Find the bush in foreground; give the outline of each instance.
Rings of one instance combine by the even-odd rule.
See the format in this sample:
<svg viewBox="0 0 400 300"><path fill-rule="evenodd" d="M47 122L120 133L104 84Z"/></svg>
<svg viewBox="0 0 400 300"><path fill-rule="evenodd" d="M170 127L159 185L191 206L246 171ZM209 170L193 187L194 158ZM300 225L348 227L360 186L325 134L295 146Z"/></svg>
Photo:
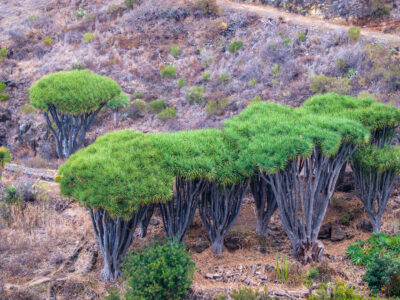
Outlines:
<svg viewBox="0 0 400 300"><path fill-rule="evenodd" d="M125 296L126 300L133 299L183 299L187 294L193 279L194 267L194 263L191 259L191 254L187 252L186 248L183 244L176 243L172 245L168 244L152 243L139 250L135 250L127 255L123 267L123 271L128 278L127 282L128 286Z"/></svg>

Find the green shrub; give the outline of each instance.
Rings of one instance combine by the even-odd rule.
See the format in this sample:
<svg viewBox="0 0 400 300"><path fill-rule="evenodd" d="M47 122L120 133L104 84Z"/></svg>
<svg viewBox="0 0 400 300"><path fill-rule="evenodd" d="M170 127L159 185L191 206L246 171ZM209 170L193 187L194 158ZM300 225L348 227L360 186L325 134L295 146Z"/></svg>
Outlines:
<svg viewBox="0 0 400 300"><path fill-rule="evenodd" d="M257 102L261 102L262 100L260 96L255 96L255 97L251 99L249 104L256 103Z"/></svg>
<svg viewBox="0 0 400 300"><path fill-rule="evenodd" d="M319 274L319 273L318 269L314 268L311 268L308 272L308 276L307 274L308 278L309 278L314 280L318 278Z"/></svg>
<svg viewBox="0 0 400 300"><path fill-rule="evenodd" d="M53 41L51 37L47 36L43 41L45 45L52 45L53 43Z"/></svg>
<svg viewBox="0 0 400 300"><path fill-rule="evenodd" d="M146 102L140 99L137 99L132 102L135 108L140 112L145 112L147 108L147 106Z"/></svg>
<svg viewBox="0 0 400 300"><path fill-rule="evenodd" d="M135 91L134 94L134 98L137 99L143 99L145 95L145 93L140 91Z"/></svg>
<svg viewBox="0 0 400 300"><path fill-rule="evenodd" d="M125 4L128 9L132 9L134 4L140 4L140 0L125 0Z"/></svg>
<svg viewBox="0 0 400 300"><path fill-rule="evenodd" d="M257 79L255 78L251 78L249 82L249 83L251 86L255 86L257 83Z"/></svg>
<svg viewBox="0 0 400 300"><path fill-rule="evenodd" d="M336 64L337 68L343 73L346 73L347 72L349 68L347 63L344 59L340 58L338 60L337 58Z"/></svg>
<svg viewBox="0 0 400 300"><path fill-rule="evenodd" d="M176 67L170 64L165 66L161 69L161 74L162 78L174 78L176 76L177 72L177 71Z"/></svg>
<svg viewBox="0 0 400 300"><path fill-rule="evenodd" d="M359 241L352 245L347 248L346 253L348 257L352 260L355 265L363 265L365 266L371 263L373 257L377 254L379 254L383 251L389 255L393 257L400 257L400 234L394 236L390 236L386 234L380 233L374 233L368 240L364 241Z"/></svg>
<svg viewBox="0 0 400 300"><path fill-rule="evenodd" d="M243 45L243 42L239 40L236 40L232 42L228 47L228 51L233 54L240 50L240 49Z"/></svg>
<svg viewBox="0 0 400 300"><path fill-rule="evenodd" d="M313 77L311 81L310 90L314 92L319 94L331 92L339 94L348 94L351 88L350 84L351 80L349 78L337 77L328 77L324 75L317 75Z"/></svg>
<svg viewBox="0 0 400 300"><path fill-rule="evenodd" d="M170 54L174 57L176 57L180 55L180 47L177 45L172 45L170 50Z"/></svg>
<svg viewBox="0 0 400 300"><path fill-rule="evenodd" d="M272 68L272 73L273 77L278 78L280 77L280 65L276 64L274 64Z"/></svg>
<svg viewBox="0 0 400 300"><path fill-rule="evenodd" d="M289 38L285 38L283 42L283 43L285 47L289 47L292 42L293 41Z"/></svg>
<svg viewBox="0 0 400 300"><path fill-rule="evenodd" d="M351 27L348 31L348 35L351 41L355 42L359 40L361 36L361 29L358 27Z"/></svg>
<svg viewBox="0 0 400 300"><path fill-rule="evenodd" d="M173 107L169 107L160 112L158 116L163 120L165 121L166 120L175 118L176 114L176 109Z"/></svg>
<svg viewBox="0 0 400 300"><path fill-rule="evenodd" d="M203 72L202 74L202 78L206 81L208 81L211 77L212 73L210 72Z"/></svg>
<svg viewBox="0 0 400 300"><path fill-rule="evenodd" d="M163 245L159 243L154 243L144 246L141 250L137 250L128 254L123 265L123 271L127 278L127 290L125 296L126 300L135 299L184 299L188 292L193 279L194 267L194 263L191 259L191 253L187 253L185 246L178 243Z"/></svg>
<svg viewBox="0 0 400 300"><path fill-rule="evenodd" d="M250 288L240 288L237 290L233 290L230 296L233 300L268 300L272 298L268 297L268 292L266 288L265 287L264 291L260 293L258 290L254 290Z"/></svg>
<svg viewBox="0 0 400 300"><path fill-rule="evenodd" d="M7 100L11 97L10 96L9 94L4 94L6 85L2 80L0 83L0 102L2 102Z"/></svg>
<svg viewBox="0 0 400 300"><path fill-rule="evenodd" d="M375 253L370 259L370 263L368 264L366 273L363 279L367 283L369 288L374 295L382 291L388 296L400 296L400 263L398 257L394 257L389 254L383 254L383 255Z"/></svg>
<svg viewBox="0 0 400 300"><path fill-rule="evenodd" d="M0 61L1 61L7 57L8 52L6 48L0 48Z"/></svg>
<svg viewBox="0 0 400 300"><path fill-rule="evenodd" d="M215 115L213 114L219 115L223 114L224 109L230 104L229 98L223 98L216 101L210 101L207 103L206 110L207 115Z"/></svg>
<svg viewBox="0 0 400 300"><path fill-rule="evenodd" d="M344 283L340 282L336 282L332 283L321 283L318 290L313 294L308 297L309 300L323 300L327 299L344 300L364 300L365 298L358 293L352 286L349 286Z"/></svg>
<svg viewBox="0 0 400 300"><path fill-rule="evenodd" d="M8 149L3 146L0 146L0 169L3 169L6 163L9 163L11 160L11 154Z"/></svg>
<svg viewBox="0 0 400 300"><path fill-rule="evenodd" d="M35 108L31 105L29 104L25 104L21 106L20 111L21 113L26 114L31 114L35 113Z"/></svg>
<svg viewBox="0 0 400 300"><path fill-rule="evenodd" d="M177 86L180 88L185 87L183 86L187 86L187 82L186 82L185 78L179 78L177 82Z"/></svg>
<svg viewBox="0 0 400 300"><path fill-rule="evenodd" d="M2 201L7 204L9 205L13 205L21 203L22 197L18 189L13 185L7 185L3 191L2 197Z"/></svg>
<svg viewBox="0 0 400 300"><path fill-rule="evenodd" d="M77 17L77 18L81 18L85 16L86 15L86 11L83 9L78 9L75 13ZM37 20L37 16L32 15L35 17L36 17Z"/></svg>
<svg viewBox="0 0 400 300"><path fill-rule="evenodd" d="M158 99L160 100L155 100L150 102L149 104L150 110L154 113L159 113L164 109L166 105L164 100Z"/></svg>
<svg viewBox="0 0 400 300"><path fill-rule="evenodd" d="M83 42L85 43L89 43L94 40L95 36L95 34L90 32L88 32L84 34L83 37Z"/></svg>
<svg viewBox="0 0 400 300"><path fill-rule="evenodd" d="M298 39L300 42L304 42L306 40L307 36L305 32L299 32L298 35Z"/></svg>
<svg viewBox="0 0 400 300"><path fill-rule="evenodd" d="M196 7L201 10L204 15L218 15L219 13L219 8L217 4L216 0L196 0Z"/></svg>
<svg viewBox="0 0 400 300"><path fill-rule="evenodd" d="M190 104L199 103L203 102L205 99L205 95L204 88L199 86L196 86L191 88L186 91L186 97L187 99Z"/></svg>
<svg viewBox="0 0 400 300"><path fill-rule="evenodd" d="M229 83L231 79L229 74L225 72L222 73L218 76L217 80L219 84L225 83Z"/></svg>

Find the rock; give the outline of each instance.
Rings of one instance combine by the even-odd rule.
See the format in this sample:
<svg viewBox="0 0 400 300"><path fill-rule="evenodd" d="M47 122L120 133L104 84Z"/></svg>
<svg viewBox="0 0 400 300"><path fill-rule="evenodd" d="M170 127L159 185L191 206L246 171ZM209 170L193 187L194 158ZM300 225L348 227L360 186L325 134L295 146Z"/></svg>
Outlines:
<svg viewBox="0 0 400 300"><path fill-rule="evenodd" d="M241 248L240 242L240 238L236 236L232 235L228 235L225 239L224 242L225 247L230 251L235 251Z"/></svg>
<svg viewBox="0 0 400 300"><path fill-rule="evenodd" d="M150 220L149 224L153 226L156 226L160 224L160 221L156 219L154 219L154 218Z"/></svg>
<svg viewBox="0 0 400 300"><path fill-rule="evenodd" d="M326 223L328 224L323 224L320 229L319 236L318 234L318 239L322 239L321 240L325 239L329 239L331 238L332 230L332 224L330 223Z"/></svg>
<svg viewBox="0 0 400 300"><path fill-rule="evenodd" d="M265 254L267 253L267 251L266 247L260 247L260 253Z"/></svg>
<svg viewBox="0 0 400 300"><path fill-rule="evenodd" d="M373 228L371 222L367 220L363 219L360 224L359 227L362 230L366 232L372 232Z"/></svg>
<svg viewBox="0 0 400 300"><path fill-rule="evenodd" d="M11 120L11 111L7 109L0 111L0 122L5 122Z"/></svg>
<svg viewBox="0 0 400 300"><path fill-rule="evenodd" d="M205 276L206 279L214 279L216 280L221 278L222 276L222 275L217 273L211 274L213 273L207 273Z"/></svg>
<svg viewBox="0 0 400 300"><path fill-rule="evenodd" d="M243 281L243 283L249 286L253 286L254 284L250 278L245 278Z"/></svg>
<svg viewBox="0 0 400 300"><path fill-rule="evenodd" d="M346 237L346 233L342 228L338 227L333 227L332 230L331 237L331 241L334 242L338 242L344 240Z"/></svg>

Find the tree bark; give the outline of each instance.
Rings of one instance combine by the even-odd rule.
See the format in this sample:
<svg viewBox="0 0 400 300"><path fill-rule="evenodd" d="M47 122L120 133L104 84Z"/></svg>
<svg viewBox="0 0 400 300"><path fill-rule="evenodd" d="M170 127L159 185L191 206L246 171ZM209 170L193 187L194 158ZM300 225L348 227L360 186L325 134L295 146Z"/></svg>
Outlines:
<svg viewBox="0 0 400 300"><path fill-rule="evenodd" d="M277 203L274 195L270 186L263 180L258 173L250 182L250 187L255 201L257 212L257 220L256 231L257 233L266 237L268 236L268 228L270 220L277 208Z"/></svg>
<svg viewBox="0 0 400 300"><path fill-rule="evenodd" d="M201 196L201 200L199 204L199 209L200 215L208 233L209 238L211 242L213 251L217 254L221 254L222 252L223 243L224 239L240 213L243 198L248 188L249 184L248 182L241 183L236 185L228 186L221 186L213 182L208 183Z"/></svg>
<svg viewBox="0 0 400 300"><path fill-rule="evenodd" d="M78 150L83 143L86 134L97 117L99 111L103 108L106 103L102 103L97 110L75 115L64 114L58 111L56 106L49 104L48 111L44 112L44 116L49 129L56 141L56 151L58 158L67 158L72 154Z"/></svg>
<svg viewBox="0 0 400 300"><path fill-rule="evenodd" d="M141 207L138 211L134 213L131 219L127 221L120 217L112 218L108 214L104 209L99 209L95 211L89 209L93 227L98 240L99 246L104 258L104 266L101 274L106 282L111 282L116 280L122 272L120 267L122 259L126 253L133 240L133 234L138 224L143 217L147 210L147 207Z"/></svg>
<svg viewBox="0 0 400 300"><path fill-rule="evenodd" d="M117 128L118 124L118 110L114 110L113 113L113 118L114 128Z"/></svg>
<svg viewBox="0 0 400 300"><path fill-rule="evenodd" d="M172 243L181 243L189 225L194 215L201 193L203 190L205 185L204 180L190 180L188 181L181 178L177 177L175 183L174 195L172 199L165 203L160 203L160 209L165 230Z"/></svg>
<svg viewBox="0 0 400 300"><path fill-rule="evenodd" d="M140 228L138 236L142 238L146 237L147 233L147 229L155 208L155 204L150 204L148 207L147 211L144 215L140 223Z"/></svg>
<svg viewBox="0 0 400 300"><path fill-rule="evenodd" d="M391 195L397 175L390 169L386 172L380 173L376 170L369 168L363 168L363 166L353 163L352 167L356 185L358 190L358 195L366 210L369 215L374 232L379 232L381 225L381 219Z"/></svg>
<svg viewBox="0 0 400 300"><path fill-rule="evenodd" d="M324 249L322 243L316 240L330 200L333 194L340 171L342 167L348 160L355 150L353 145L343 144L339 150L336 156L332 158L327 157L323 155L322 151L315 146L312 155L306 158L299 158L291 161L285 169L272 174L260 172L261 176L266 183L270 185L275 196L278 205L281 221L286 232L290 240L295 257L304 264L310 263L314 261L322 259Z"/></svg>

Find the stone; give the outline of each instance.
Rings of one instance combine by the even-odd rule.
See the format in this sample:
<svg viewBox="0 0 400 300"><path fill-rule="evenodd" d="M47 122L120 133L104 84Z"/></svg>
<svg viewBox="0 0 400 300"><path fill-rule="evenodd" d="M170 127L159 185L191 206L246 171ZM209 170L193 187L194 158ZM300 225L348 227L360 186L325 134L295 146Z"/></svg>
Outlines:
<svg viewBox="0 0 400 300"><path fill-rule="evenodd" d="M359 227L362 230L366 232L372 232L373 228L371 222L367 220L363 219L360 224Z"/></svg>
<svg viewBox="0 0 400 300"><path fill-rule="evenodd" d="M149 225L156 226L160 224L160 221L158 220L153 218L153 219L150 220Z"/></svg>
<svg viewBox="0 0 400 300"><path fill-rule="evenodd" d="M188 246L189 248L197 253L201 253L208 248L209 248L210 245L208 241L202 240L198 240L200 241L196 241Z"/></svg>
<svg viewBox="0 0 400 300"><path fill-rule="evenodd" d="M331 238L332 230L332 224L330 223L326 223L328 224L323 224L320 229L319 236L318 234L318 239L322 239L321 240L325 239L329 239Z"/></svg>
<svg viewBox="0 0 400 300"><path fill-rule="evenodd" d="M333 227L332 230L331 237L331 241L334 242L338 242L344 240L346 237L346 233L342 228L338 227Z"/></svg>

